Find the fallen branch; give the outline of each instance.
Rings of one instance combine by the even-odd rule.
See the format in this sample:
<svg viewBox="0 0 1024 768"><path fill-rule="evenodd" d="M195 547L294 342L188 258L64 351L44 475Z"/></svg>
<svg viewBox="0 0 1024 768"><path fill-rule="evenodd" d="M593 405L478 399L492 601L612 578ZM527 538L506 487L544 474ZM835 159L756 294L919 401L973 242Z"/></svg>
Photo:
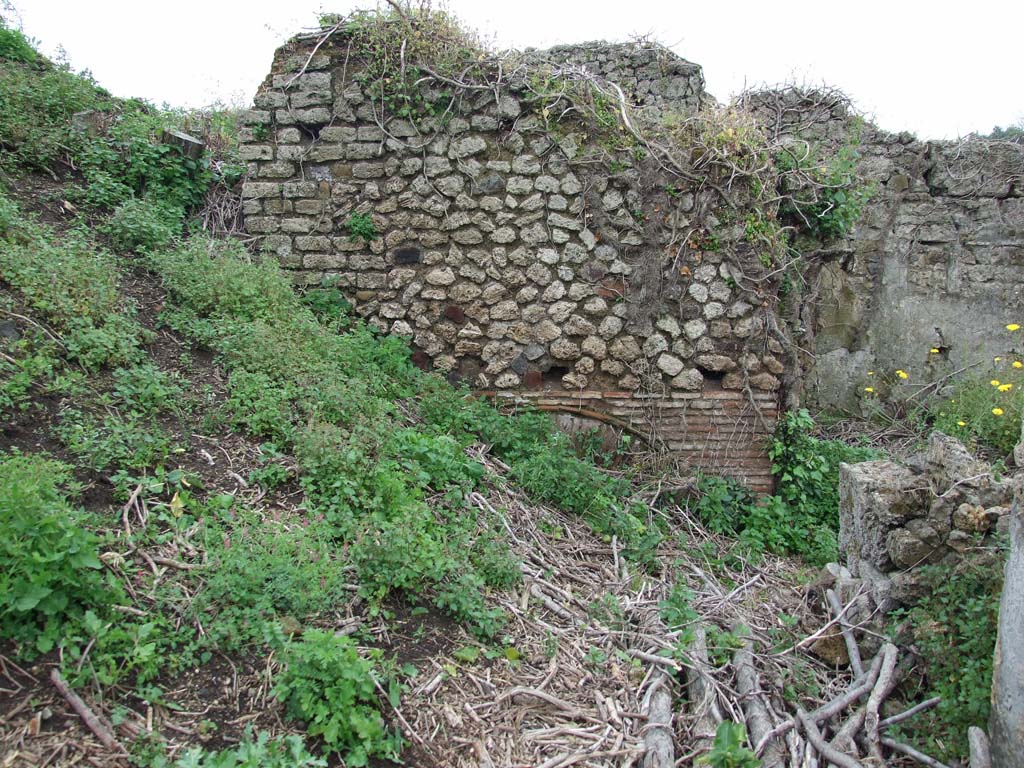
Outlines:
<svg viewBox="0 0 1024 768"><path fill-rule="evenodd" d="M153 562L172 568L179 570L189 571L194 570L204 570L207 566L199 564L184 563L168 558L157 556L152 556Z"/></svg>
<svg viewBox="0 0 1024 768"><path fill-rule="evenodd" d="M837 614L834 618L803 640L778 654L781 656L811 644L826 633L833 625L840 623L847 612L851 609L864 588L862 586L846 605Z"/></svg>
<svg viewBox="0 0 1024 768"><path fill-rule="evenodd" d="M518 686L502 694L494 703L499 704L503 701L520 695L534 697L554 706L575 719L585 720L589 718L577 708L553 695L538 689Z"/></svg>
<svg viewBox="0 0 1024 768"><path fill-rule="evenodd" d="M672 723L673 719L673 697L669 675L659 668L645 697L647 708L647 724L643 731L643 738L646 749L643 760L643 768L673 768L675 761Z"/></svg>
<svg viewBox="0 0 1024 768"><path fill-rule="evenodd" d="M128 754L126 750L117 742L112 730L100 716L96 715L74 691L69 687L60 674L59 670L55 668L51 671L50 678L51 682L79 716L86 725L97 737L106 748Z"/></svg>
<svg viewBox="0 0 1024 768"><path fill-rule="evenodd" d="M643 661L660 666L667 667L677 672L685 668L680 663L668 657L653 654L635 649L630 649L628 652L630 656L634 657Z"/></svg>
<svg viewBox="0 0 1024 768"><path fill-rule="evenodd" d="M989 740L985 732L976 726L971 726L968 730L968 738L970 754L970 768L991 768L992 764Z"/></svg>
<svg viewBox="0 0 1024 768"><path fill-rule="evenodd" d="M835 749L827 743L814 722L802 709L797 709L797 719L803 728L810 743L826 760L841 768L862 768L861 763L857 760Z"/></svg>
<svg viewBox="0 0 1024 768"><path fill-rule="evenodd" d="M695 718L693 729L693 734L706 734L710 736L699 736L693 740L694 751L703 752L709 750L712 744L711 734L716 732L718 724L722 722L723 718L717 703L716 692L712 682L706 644L706 632L703 625L698 625L694 631L694 638L689 647L688 656L690 664L686 671L686 681L690 710Z"/></svg>
<svg viewBox="0 0 1024 768"><path fill-rule="evenodd" d="M941 697L933 697L922 702L901 713L891 716L880 721L878 726L880 730L908 719L922 711L932 708L941 702Z"/></svg>
<svg viewBox="0 0 1024 768"><path fill-rule="evenodd" d="M930 768L950 768L947 765L907 745L889 738L882 738L881 743L887 747L903 754Z"/></svg>
<svg viewBox="0 0 1024 768"><path fill-rule="evenodd" d="M839 618L840 628L846 645L851 667L856 678L862 677L864 671L861 657L849 623L845 618ZM833 589L827 589L826 596L829 604L836 617L843 617L843 609Z"/></svg>
<svg viewBox="0 0 1024 768"><path fill-rule="evenodd" d="M855 736L861 731L867 709L860 707L852 714L835 734L831 741L832 748L859 758Z"/></svg>
<svg viewBox="0 0 1024 768"><path fill-rule="evenodd" d="M862 680L856 682L846 692L816 709L807 715L813 723L819 723L832 717L842 711L868 693L873 687L878 676L882 662L882 654L878 653L874 658L872 665ZM797 725L797 720L793 718L778 725L762 738L756 742L755 754L760 754L768 740L786 733Z"/></svg>
<svg viewBox="0 0 1024 768"><path fill-rule="evenodd" d="M890 693L895 684L894 673L898 656L898 649L893 643L886 643L880 651L883 659L880 672L867 702L865 710L864 724L869 755L873 758L877 765L884 765L885 761L881 749L879 731L879 709L886 696Z"/></svg>
<svg viewBox="0 0 1024 768"><path fill-rule="evenodd" d="M763 768L781 767L785 763L783 746L779 739L770 744L773 730L766 705L761 698L761 690L756 671L753 665L753 655L752 644L748 638L736 651L733 658L733 663L736 671L737 689L743 701L747 730L751 743L764 744L761 756Z"/></svg>

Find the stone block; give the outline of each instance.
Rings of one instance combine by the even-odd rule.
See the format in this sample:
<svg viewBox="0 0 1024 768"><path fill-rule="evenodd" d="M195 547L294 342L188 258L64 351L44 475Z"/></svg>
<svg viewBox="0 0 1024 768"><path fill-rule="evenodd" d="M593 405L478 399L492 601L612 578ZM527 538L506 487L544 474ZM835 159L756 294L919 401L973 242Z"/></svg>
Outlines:
<svg viewBox="0 0 1024 768"><path fill-rule="evenodd" d="M928 490L920 474L903 465L890 461L875 461L851 465L843 464L840 469L840 548L846 555L849 567L856 574L854 562L860 560L865 561L882 573L893 570L893 563L887 543L889 533L920 514L927 504Z"/></svg>

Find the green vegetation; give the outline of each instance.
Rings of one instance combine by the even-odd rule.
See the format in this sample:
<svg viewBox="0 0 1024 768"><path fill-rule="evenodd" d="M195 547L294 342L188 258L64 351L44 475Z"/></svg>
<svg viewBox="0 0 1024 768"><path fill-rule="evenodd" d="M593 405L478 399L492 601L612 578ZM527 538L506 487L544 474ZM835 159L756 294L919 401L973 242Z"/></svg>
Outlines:
<svg viewBox="0 0 1024 768"><path fill-rule="evenodd" d="M871 460L880 457L880 451L867 447L852 446L839 440L824 440L811 435L814 423L808 412L803 410L782 415L769 450L777 485L775 494L758 498L734 480L704 475L698 483L702 494L695 503L696 513L713 532L735 535L754 552L800 555L812 564L821 565L838 557L837 540L839 520L838 474L840 464Z"/></svg>
<svg viewBox="0 0 1024 768"><path fill-rule="evenodd" d="M743 724L725 720L717 728L711 751L697 759L697 763L715 768L756 768L760 765L760 761L752 751L744 747L743 743L746 739L746 732Z"/></svg>
<svg viewBox="0 0 1024 768"><path fill-rule="evenodd" d="M258 516L243 510L229 516L223 506L216 514L216 521L206 520L204 545L208 556L216 567L208 574L206 587L187 611L209 628L205 645L228 650L236 650L264 641L267 627L283 616L299 620L330 613L346 599L346 565L333 548L324 526L297 521L281 528L270 537Z"/></svg>
<svg viewBox="0 0 1024 768"><path fill-rule="evenodd" d="M118 289L119 263L116 257L95 245L86 229L76 228L57 236L49 229L27 222L10 227L0 239L0 277L18 291L26 305L39 314L61 337L59 344L70 360L93 372L106 365L128 364L140 360L140 344L146 335L132 316L131 305L123 302Z"/></svg>
<svg viewBox="0 0 1024 768"><path fill-rule="evenodd" d="M787 241L782 231L782 226L771 213L767 213L759 209L748 214L745 222L744 236L747 241L759 249L758 258L762 265L767 268L783 263L788 250L786 246Z"/></svg>
<svg viewBox="0 0 1024 768"><path fill-rule="evenodd" d="M854 463L881 458L882 452L871 447L851 445L839 440L825 440L812 436L814 422L805 409L787 413L781 418L769 451L773 473L777 479L777 494L789 510L792 527L810 532L808 538L814 540L825 537L817 532L828 530L833 536L838 529L839 495L839 468L841 463ZM819 545L817 541L809 545L812 553Z"/></svg>
<svg viewBox="0 0 1024 768"><path fill-rule="evenodd" d="M479 483L483 469L463 454L469 436L458 439L429 428L401 429L392 400L444 386L422 374L408 362L408 350L399 339L377 338L364 326L328 319L323 323L306 307L273 265L254 265L239 247L196 239L178 248L153 254L149 260L177 302L165 315L170 325L218 349L231 372L226 415L230 422L295 454L317 533L347 545L365 595L378 606L397 590L412 596L431 591L433 602L490 636L498 629L498 615L483 604L489 578L477 571L478 539L485 538L489 523L465 512L464 495ZM427 490L443 493L447 504L433 509L424 502Z"/></svg>
<svg viewBox="0 0 1024 768"><path fill-rule="evenodd" d="M798 231L803 231L824 242L842 238L851 232L871 194L871 188L858 178L856 167L860 157L858 149L859 137L856 133L834 153L822 158L814 148L799 155L787 148L777 153L775 160L781 174L781 190L783 198L779 213L781 217L795 225Z"/></svg>
<svg viewBox="0 0 1024 768"><path fill-rule="evenodd" d="M863 408L870 416L887 421L902 419L906 427L920 434L922 441L933 428L957 438L973 451L996 461L1008 459L1020 437L1019 426L1024 415L1024 357L1018 352L1021 324L1011 321L998 331L1001 347L1007 351L988 360L980 360L946 377L937 377L931 360L942 360L943 351L939 346L923 351L929 361L923 369L909 367L892 371L869 371L862 387ZM941 385L941 395L933 394Z"/></svg>
<svg viewBox="0 0 1024 768"><path fill-rule="evenodd" d="M89 141L88 131L72 125L72 115L89 110L108 110L113 108L113 100L87 75L76 75L65 65L53 65L33 52L33 56L0 56L0 170L10 174L22 169L50 170L53 165L63 170L61 162L69 153L78 154ZM16 41L25 41L21 33L0 27L0 40L4 40L3 48L9 51L18 47Z"/></svg>
<svg viewBox="0 0 1024 768"><path fill-rule="evenodd" d="M629 501L631 487L628 478L612 476L598 469L592 462L579 458L572 440L556 428L547 414L528 412L512 415L502 414L485 402L469 399L467 395L447 388L437 388L424 394L420 411L426 420L444 431L489 444L493 452L508 463L518 484L538 500L553 503L582 517L594 530L610 539L615 535L624 546L627 556L642 562L649 561L661 537L660 530L647 518L648 510L642 505L632 506Z"/></svg>
<svg viewBox="0 0 1024 768"><path fill-rule="evenodd" d="M362 239L366 244L379 236L379 234L369 214L351 213L346 221L346 226L349 232L350 240L355 241Z"/></svg>
<svg viewBox="0 0 1024 768"><path fill-rule="evenodd" d="M927 406L927 417L933 428L956 437L973 449L991 453L998 458L1005 458L1011 455L1014 447L1020 438L1020 425L1024 412L1024 369L1015 365L1021 362L1017 356L998 357L986 372L962 378L955 382L952 393L948 397L938 398Z"/></svg>
<svg viewBox="0 0 1024 768"><path fill-rule="evenodd" d="M921 599L911 608L901 610L894 621L909 619L915 647L923 664L927 696L941 696L942 700L937 707L921 715L908 732L908 738L923 741L922 748L948 762L968 757L967 731L970 726L987 727L990 708L993 655L996 636L1003 569L998 561L992 566L960 566L954 573L946 566L926 566L920 570L923 586Z"/></svg>
<svg viewBox="0 0 1024 768"><path fill-rule="evenodd" d="M122 250L148 250L168 244L180 233L182 210L164 202L155 202L148 198L133 198L126 200L118 205L113 214L101 230L109 235L114 246Z"/></svg>
<svg viewBox="0 0 1024 768"><path fill-rule="evenodd" d="M64 173L76 168L86 182L76 189L68 189L68 198L100 211L121 208L108 226L117 246L126 248L151 247L180 233L184 215L199 206L211 185L231 186L239 180L245 168L232 158L234 143L223 138L231 126L230 119L211 117L210 113L162 111L138 100L114 100L86 74L75 74L65 65L55 65L34 53L27 55L19 43L25 43L22 33L0 26L0 170L11 175L25 169ZM217 156L208 153L197 161L184 155L178 147L160 141L164 129L199 129Z"/></svg>
<svg viewBox="0 0 1024 768"><path fill-rule="evenodd" d="M371 757L397 758L403 742L399 734L386 728L383 718L378 708L376 688L390 685L389 695L396 706L400 690L397 682L381 681L373 663L363 658L350 638L314 630L306 633L301 640L287 644L284 649L285 670L278 680L276 694L287 706L290 714L306 723L306 730L312 736L320 736L329 752L340 752L346 766L356 768L367 765ZM372 654L372 658L379 659L378 651Z"/></svg>
<svg viewBox="0 0 1024 768"><path fill-rule="evenodd" d="M1020 142L1024 141L1024 120L1020 120L1017 124L1004 127L996 126L992 129L991 133L982 137L990 140Z"/></svg>
<svg viewBox="0 0 1024 768"><path fill-rule="evenodd" d="M9 28L4 20L0 17L0 59L5 59L12 62L35 63L38 57L30 42L21 31Z"/></svg>
<svg viewBox="0 0 1024 768"><path fill-rule="evenodd" d="M365 624L351 637L334 634L347 612L385 625L399 609L432 610L476 635L478 643L452 652L460 663L521 662L494 593L521 587L522 567L506 535L505 509L493 509L477 496L495 482L477 456L486 452L530 498L571 512L641 568L657 568L659 545L672 524L637 500L631 471L599 469L623 458L621 449L604 456L594 435L576 444L540 412L506 412L413 367L406 341L383 336L360 321L334 281L298 293L275 264L252 257L239 242L209 238L188 222L212 193L232 187L245 169L233 159L232 115L180 113L113 99L88 78L42 59L20 33L0 25L0 179L34 170L52 189L24 206L67 200L67 219L49 227L0 190L0 395L0 415L17 423L21 448L0 454L0 634L15 659L53 652L65 678L96 698L174 711L166 683L216 659L259 659L281 705L331 757L353 767L398 757L403 742L384 704L396 708L403 690L382 652L357 646L372 635ZM778 493L759 500L731 481L705 476L693 508L709 529L740 539L720 563L763 552L798 555L815 564L835 557L838 464L873 457L874 451L814 437L807 412L784 416L770 450ZM444 15L404 8L324 20L351 33L365 85L392 114L422 123L442 113L451 95L434 76L485 79L483 49ZM990 585L968 580L966 586L937 583L933 598L909 616L924 655L949 658L947 639L983 657L993 614ZM157 738L139 740L135 758L142 765L209 768L326 765L297 738L249 732L237 746L165 755ZM809 173L818 180L813 198L793 192L793 210L821 240L846 234L866 198L853 175L853 146ZM700 132L707 181L735 164L752 173L770 160L754 124L723 116ZM646 149L621 126L617 101L582 82L571 93L600 130L596 143L625 169L644 162ZM935 712L937 734L985 716L977 695L988 669L968 665L963 671L937 667L928 679L952 704ZM1020 400L982 400L966 390L954 398L977 440L1009 439L999 429L1021 410ZM788 256L785 226L768 210L735 217L767 268ZM683 658L698 616L691 591L679 580L659 608ZM723 722L705 764L753 767L741 726ZM618 633L632 618L610 591L585 606L590 619ZM706 632L711 663L725 665L742 638L711 625ZM201 134L210 150L195 160L162 139L166 127ZM370 215L352 212L346 222L350 237L367 243L381 236ZM197 447L212 434L216 447L237 440L245 466ZM717 234L701 226L692 233L691 248L708 252L724 247ZM595 644L584 660L603 668L613 654ZM758 202L778 191L750 183ZM1020 385L1012 363L1000 379ZM937 638L922 632L937 623L946 628Z"/></svg>
<svg viewBox="0 0 1024 768"><path fill-rule="evenodd" d="M316 757L309 753L300 737L293 735L272 739L268 733L260 732L254 740L250 729L243 741L237 747L216 752L208 752L200 748L189 749L173 764L173 768L324 768L328 765L325 759Z"/></svg>
<svg viewBox="0 0 1024 768"><path fill-rule="evenodd" d="M454 94L442 81L443 77L470 83L483 68L484 52L481 42L462 28L454 17L443 11L432 9L429 4L395 3L384 9L357 11L346 17L327 15L320 18L321 26L326 29L341 29L352 42L351 55L363 65L356 78L358 83L391 114L417 122L444 115ZM433 80L433 85L424 87L424 80Z"/></svg>
<svg viewBox="0 0 1024 768"><path fill-rule="evenodd" d="M105 580L98 554L99 539L86 528L86 515L68 502L66 495L74 486L70 467L49 459L13 454L0 454L0 526L4 532L0 547L0 637L22 643L38 652L47 652L61 640L69 624L79 620L91 609L102 609L117 601L120 595Z"/></svg>

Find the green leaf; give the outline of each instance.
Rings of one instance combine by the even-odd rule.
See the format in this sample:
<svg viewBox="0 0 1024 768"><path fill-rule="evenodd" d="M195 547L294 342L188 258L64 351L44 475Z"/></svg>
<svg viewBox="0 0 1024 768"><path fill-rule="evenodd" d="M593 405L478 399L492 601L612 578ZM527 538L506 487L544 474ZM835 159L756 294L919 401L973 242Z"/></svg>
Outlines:
<svg viewBox="0 0 1024 768"><path fill-rule="evenodd" d="M478 659L480 655L480 648L476 646L467 646L458 649L452 653L457 660L469 663L475 663Z"/></svg>
<svg viewBox="0 0 1024 768"><path fill-rule="evenodd" d="M14 608L19 611L29 611L35 609L42 600L54 592L52 589L38 584L29 584L25 589L21 590L14 603Z"/></svg>
<svg viewBox="0 0 1024 768"><path fill-rule="evenodd" d="M98 569L102 568L102 563L98 558L95 551L91 549L87 549L76 553L69 559L74 567L81 568Z"/></svg>

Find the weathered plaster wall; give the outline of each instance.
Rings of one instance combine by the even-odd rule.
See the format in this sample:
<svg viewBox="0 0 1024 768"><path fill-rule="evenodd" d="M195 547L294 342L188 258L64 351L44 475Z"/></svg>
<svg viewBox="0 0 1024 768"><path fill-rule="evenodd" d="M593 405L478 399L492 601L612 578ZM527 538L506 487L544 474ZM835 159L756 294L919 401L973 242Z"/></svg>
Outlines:
<svg viewBox="0 0 1024 768"><path fill-rule="evenodd" d="M775 422L783 348L765 332L775 286L743 243L742 213L732 219L716 207L715 194L664 175L656 162L593 135L570 114L559 121L543 111L525 76L455 99L445 119L404 120L381 110L357 79L358 65L337 35L312 52L316 38L298 38L277 52L271 73L244 122L241 151L252 167L243 194L247 229L303 283L332 277L353 301L357 312L382 330L411 339L417 364L501 397L531 400L544 407L592 411L625 421L690 464L736 476L759 490L772 485L764 443ZM584 79L606 71L637 90L642 109L691 115L703 98L700 69L651 46L629 45L602 52L593 46L544 53L550 67L574 67ZM347 223L353 215L371 217L379 236L367 241L351 235Z"/></svg>

